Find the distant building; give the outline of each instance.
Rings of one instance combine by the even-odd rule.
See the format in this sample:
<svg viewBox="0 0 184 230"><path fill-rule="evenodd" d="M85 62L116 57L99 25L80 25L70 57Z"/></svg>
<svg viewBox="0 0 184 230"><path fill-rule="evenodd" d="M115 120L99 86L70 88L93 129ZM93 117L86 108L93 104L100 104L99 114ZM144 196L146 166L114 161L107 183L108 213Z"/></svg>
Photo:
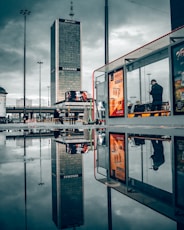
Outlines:
<svg viewBox="0 0 184 230"><path fill-rule="evenodd" d="M16 99L16 107L24 107L24 99L22 98L18 99ZM30 99L26 99L26 107L31 107L32 105L32 100Z"/></svg>
<svg viewBox="0 0 184 230"><path fill-rule="evenodd" d="M184 25L184 18L183 14L184 6L184 0L170 0L170 4L171 16L171 29L173 30L179 27Z"/></svg>
<svg viewBox="0 0 184 230"><path fill-rule="evenodd" d="M52 105L57 102L65 99L65 92L70 90L81 91L81 29L80 22L78 21L63 19L56 19L51 28L51 103Z"/></svg>
<svg viewBox="0 0 184 230"><path fill-rule="evenodd" d="M6 95L8 94L4 88L0 87L0 123L5 121L4 120L4 119L6 115Z"/></svg>

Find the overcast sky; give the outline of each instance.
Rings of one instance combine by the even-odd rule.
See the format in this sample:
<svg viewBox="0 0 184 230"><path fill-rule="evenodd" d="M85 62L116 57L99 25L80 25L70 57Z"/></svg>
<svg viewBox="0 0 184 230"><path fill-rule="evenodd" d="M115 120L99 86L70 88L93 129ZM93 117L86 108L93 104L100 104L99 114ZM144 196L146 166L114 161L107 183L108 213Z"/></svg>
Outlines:
<svg viewBox="0 0 184 230"><path fill-rule="evenodd" d="M0 0L0 86L4 88L8 92L7 99L7 104L11 105L15 104L15 98L23 98L23 41L24 23L23 16L19 13L21 9L27 9L32 12L27 18L27 44L26 48L27 52L26 59L27 66L26 73L26 98L33 99L33 103L38 103L39 93L39 67L38 60L43 62L41 74L42 78L42 97L46 106L48 99L48 87L50 84L50 28L56 18L70 19L69 15L70 9L70 0ZM109 0L109 59L111 61L153 40L166 33L170 32L170 0ZM104 64L104 10L105 0L73 0L74 14L74 20L79 20L82 25L82 89L90 91L92 71L96 69Z"/></svg>

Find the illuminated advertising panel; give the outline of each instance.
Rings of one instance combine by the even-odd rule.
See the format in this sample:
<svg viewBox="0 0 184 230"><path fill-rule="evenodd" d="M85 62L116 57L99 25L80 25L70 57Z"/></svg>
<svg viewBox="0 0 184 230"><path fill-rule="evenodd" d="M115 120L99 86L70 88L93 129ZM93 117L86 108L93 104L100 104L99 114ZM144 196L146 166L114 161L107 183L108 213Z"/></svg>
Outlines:
<svg viewBox="0 0 184 230"><path fill-rule="evenodd" d="M87 91L69 91L65 92L65 101L68 102L82 102L80 101L84 102L88 101L88 95Z"/></svg>
<svg viewBox="0 0 184 230"><path fill-rule="evenodd" d="M123 69L121 69L115 72L109 73L108 77L109 81L108 87L109 99L109 103L108 101L109 107L109 117L124 117L124 98L123 81Z"/></svg>
<svg viewBox="0 0 184 230"><path fill-rule="evenodd" d="M176 203L177 207L184 208L184 198L183 194L184 188L184 137L176 137L174 138L175 144L174 142L175 156L175 176L175 180L176 188L175 186L176 192Z"/></svg>
<svg viewBox="0 0 184 230"><path fill-rule="evenodd" d="M182 114L184 114L184 42L183 42L176 45L172 46L171 50L172 60L172 70L173 88L173 111L175 115Z"/></svg>
<svg viewBox="0 0 184 230"><path fill-rule="evenodd" d="M112 178L122 180L120 181L125 182L126 179L125 172L125 134L114 133L110 133L109 136L109 145L110 163L110 177Z"/></svg>

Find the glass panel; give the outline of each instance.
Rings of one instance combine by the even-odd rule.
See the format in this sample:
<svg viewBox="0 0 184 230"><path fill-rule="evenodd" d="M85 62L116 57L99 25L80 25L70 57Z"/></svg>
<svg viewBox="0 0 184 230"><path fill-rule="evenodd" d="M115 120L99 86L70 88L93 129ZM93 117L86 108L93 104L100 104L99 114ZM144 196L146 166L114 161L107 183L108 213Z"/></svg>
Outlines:
<svg viewBox="0 0 184 230"><path fill-rule="evenodd" d="M170 113L170 100L169 71L169 67L168 58L162 60L132 71L127 73L127 87L128 109L128 117L132 118L133 117L138 117L161 116L168 116Z"/></svg>

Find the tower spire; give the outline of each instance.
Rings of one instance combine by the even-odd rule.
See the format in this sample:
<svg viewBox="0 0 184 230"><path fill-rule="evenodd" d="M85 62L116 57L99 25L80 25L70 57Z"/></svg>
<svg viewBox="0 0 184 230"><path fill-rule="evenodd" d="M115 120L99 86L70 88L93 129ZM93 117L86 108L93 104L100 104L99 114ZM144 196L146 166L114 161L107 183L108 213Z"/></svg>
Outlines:
<svg viewBox="0 0 184 230"><path fill-rule="evenodd" d="M71 18L72 20L74 15L73 8L73 1L71 1L70 12L69 14Z"/></svg>

